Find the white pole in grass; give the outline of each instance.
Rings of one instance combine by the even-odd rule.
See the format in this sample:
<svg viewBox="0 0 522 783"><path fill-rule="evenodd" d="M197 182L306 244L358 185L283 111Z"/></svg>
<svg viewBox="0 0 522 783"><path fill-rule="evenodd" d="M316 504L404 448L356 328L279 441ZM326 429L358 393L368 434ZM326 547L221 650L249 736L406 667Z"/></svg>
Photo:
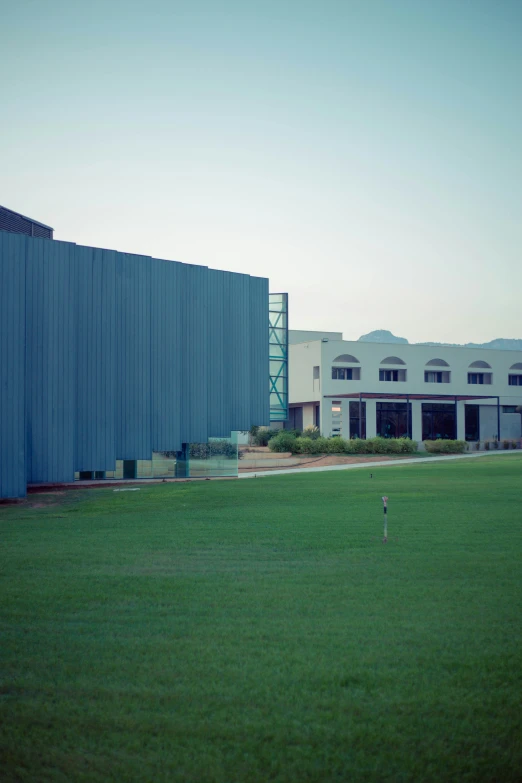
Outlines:
<svg viewBox="0 0 522 783"><path fill-rule="evenodd" d="M384 534L383 543L387 543L387 505L388 497L383 495L382 499L384 508Z"/></svg>

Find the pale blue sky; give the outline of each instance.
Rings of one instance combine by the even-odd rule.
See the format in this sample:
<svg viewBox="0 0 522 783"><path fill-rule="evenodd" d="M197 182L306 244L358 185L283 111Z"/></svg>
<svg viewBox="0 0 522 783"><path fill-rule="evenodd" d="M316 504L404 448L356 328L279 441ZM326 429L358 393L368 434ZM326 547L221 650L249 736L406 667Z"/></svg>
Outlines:
<svg viewBox="0 0 522 783"><path fill-rule="evenodd" d="M292 328L338 330L351 340L375 328L387 328L411 341L483 341L498 337L521 337L522 248L522 2L516 0L325 0L321 2L205 2L88 0L0 0L0 203L54 226L56 238L270 277L272 291L289 291Z"/></svg>

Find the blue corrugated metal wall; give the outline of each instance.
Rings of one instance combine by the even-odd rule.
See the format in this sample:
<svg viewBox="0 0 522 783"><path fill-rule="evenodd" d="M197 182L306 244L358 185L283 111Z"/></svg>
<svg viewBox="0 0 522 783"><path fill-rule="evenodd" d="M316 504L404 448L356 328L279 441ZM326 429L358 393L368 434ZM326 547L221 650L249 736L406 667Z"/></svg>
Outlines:
<svg viewBox="0 0 522 783"><path fill-rule="evenodd" d="M152 451L180 450L181 444L228 436L231 430L247 429L253 424L269 424L268 347L268 283L266 279L55 241L51 242L2 232L0 241L0 497L22 497L28 482L61 482L73 480L75 471L114 470L116 459L150 459Z"/></svg>
<svg viewBox="0 0 522 783"><path fill-rule="evenodd" d="M26 236L0 232L0 336L0 497L21 497L25 495L26 483L25 444L25 296L25 262L20 263L20 258L25 259Z"/></svg>
<svg viewBox="0 0 522 783"><path fill-rule="evenodd" d="M73 263L75 246L67 243L56 243L43 239L28 238L26 261L26 374L27 482L51 482L72 481L74 477L74 445L76 384L74 371L76 366L75 293L75 278L76 264Z"/></svg>
<svg viewBox="0 0 522 783"><path fill-rule="evenodd" d="M116 260L116 393L115 397L116 437L116 453L118 459L150 459L152 449L151 432L151 341L151 308L150 283L151 261L144 257L118 253Z"/></svg>
<svg viewBox="0 0 522 783"><path fill-rule="evenodd" d="M115 331L116 319L116 252L84 247L76 247L75 254L76 289L74 294L75 304L76 399L75 470L110 470L115 465L116 455L115 424L116 376L115 354L116 350Z"/></svg>
<svg viewBox="0 0 522 783"><path fill-rule="evenodd" d="M163 346L163 351L151 349L152 405L152 451L172 451L172 444L181 444L181 408L182 352L181 348L182 330L182 316L181 307L183 299L181 288L182 264L168 261L155 261L155 271L151 279L151 346Z"/></svg>

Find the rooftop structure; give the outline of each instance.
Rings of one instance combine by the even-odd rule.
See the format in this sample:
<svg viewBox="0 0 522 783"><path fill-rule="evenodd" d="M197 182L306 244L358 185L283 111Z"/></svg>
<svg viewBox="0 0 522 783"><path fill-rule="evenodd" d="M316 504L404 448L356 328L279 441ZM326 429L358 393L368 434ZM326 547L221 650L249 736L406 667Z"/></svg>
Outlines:
<svg viewBox="0 0 522 783"><path fill-rule="evenodd" d="M23 215L0 205L0 230L15 233L25 234L29 236L49 239L53 239L53 228L45 224Z"/></svg>

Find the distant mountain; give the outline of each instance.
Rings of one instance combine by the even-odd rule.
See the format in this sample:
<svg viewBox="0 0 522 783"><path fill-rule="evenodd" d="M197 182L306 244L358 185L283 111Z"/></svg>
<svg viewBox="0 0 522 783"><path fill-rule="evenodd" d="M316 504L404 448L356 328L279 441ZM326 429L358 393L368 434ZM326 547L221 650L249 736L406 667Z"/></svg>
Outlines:
<svg viewBox="0 0 522 783"><path fill-rule="evenodd" d="M389 330L376 330L360 337L358 341L362 342L383 343L397 343L408 344L408 340L405 338L394 336Z"/></svg>
<svg viewBox="0 0 522 783"><path fill-rule="evenodd" d="M522 351L522 339L498 338L486 343L474 343L458 344L450 343L430 342L416 343L417 345L434 346L460 347L479 348L501 350L515 350ZM389 330L376 330L360 337L358 341L362 342L385 343L393 343L410 344L406 338L394 336Z"/></svg>

